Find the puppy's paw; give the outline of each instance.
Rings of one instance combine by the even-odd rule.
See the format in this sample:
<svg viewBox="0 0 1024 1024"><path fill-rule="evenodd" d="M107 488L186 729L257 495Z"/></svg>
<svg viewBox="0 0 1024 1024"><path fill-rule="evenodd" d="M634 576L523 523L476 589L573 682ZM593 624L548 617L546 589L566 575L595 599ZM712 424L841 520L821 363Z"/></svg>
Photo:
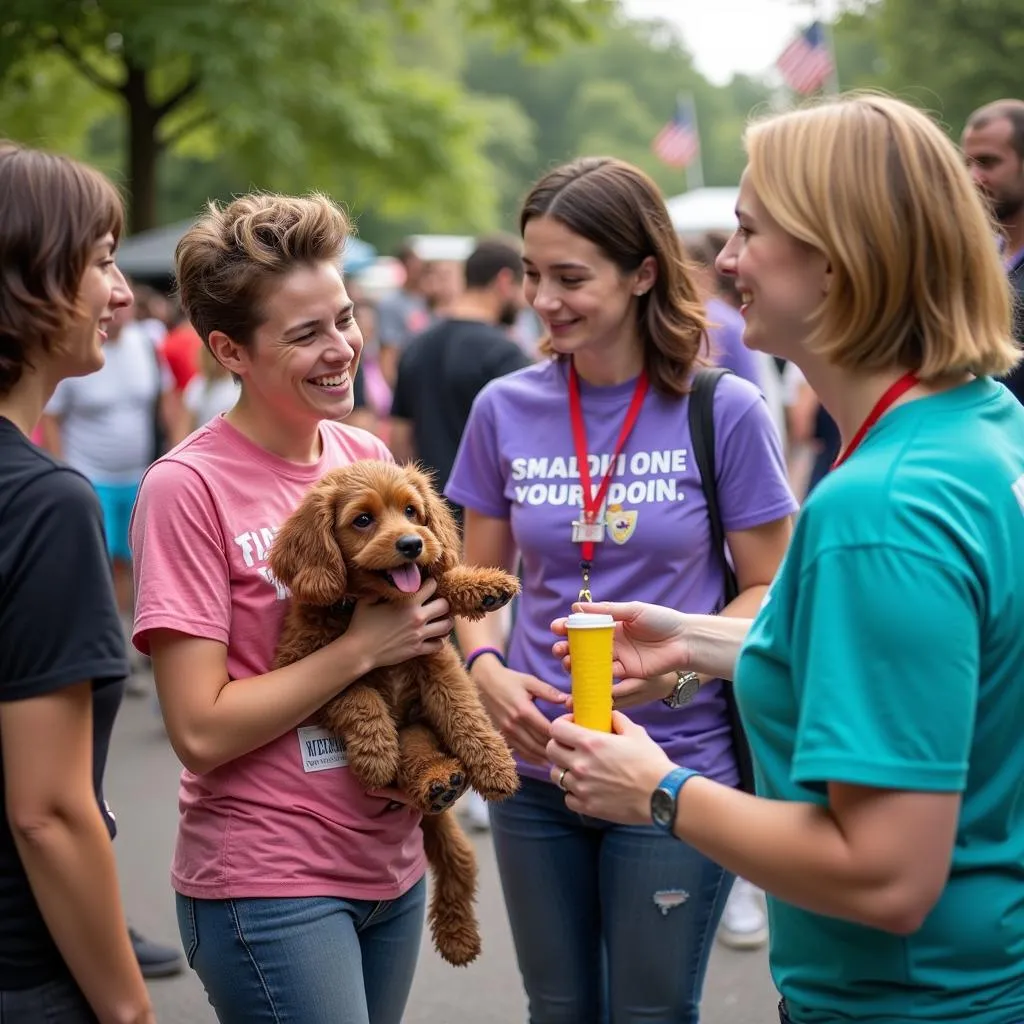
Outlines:
<svg viewBox="0 0 1024 1024"><path fill-rule="evenodd" d="M496 569L480 570L480 577L475 581L478 598L478 606L481 613L488 613L496 611L505 606L520 592L520 586L519 581L509 573Z"/></svg>
<svg viewBox="0 0 1024 1024"><path fill-rule="evenodd" d="M437 814L449 809L464 793L466 789L466 780L463 772L452 772L446 782L436 781L429 787L428 795L430 802L429 808L425 813Z"/></svg>
<svg viewBox="0 0 1024 1024"><path fill-rule="evenodd" d="M424 814L437 814L448 810L464 793L468 786L468 776L461 762L453 758L444 758L433 765L420 778L403 781L402 787L411 799L413 805Z"/></svg>
<svg viewBox="0 0 1024 1024"><path fill-rule="evenodd" d="M505 606L512 600L515 595L515 591L509 590L498 590L484 594L480 603L481 610L486 613L489 613L500 609Z"/></svg>
<svg viewBox="0 0 1024 1024"><path fill-rule="evenodd" d="M515 794L521 786L518 771L511 754L505 751L503 756L492 759L473 781L474 787L486 800L494 802L503 800Z"/></svg>
<svg viewBox="0 0 1024 1024"><path fill-rule="evenodd" d="M453 615L474 619L478 619L505 606L519 593L520 585L516 577L500 569L463 566L457 566L447 572L441 581L443 594L448 601Z"/></svg>

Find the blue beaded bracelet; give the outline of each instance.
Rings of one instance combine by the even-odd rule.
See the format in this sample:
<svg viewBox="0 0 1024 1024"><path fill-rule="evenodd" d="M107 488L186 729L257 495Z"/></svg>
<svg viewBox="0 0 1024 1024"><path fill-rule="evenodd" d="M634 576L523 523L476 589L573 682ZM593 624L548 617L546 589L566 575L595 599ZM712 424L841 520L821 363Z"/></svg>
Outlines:
<svg viewBox="0 0 1024 1024"><path fill-rule="evenodd" d="M465 661L466 672L470 671L475 661L481 656L487 654L492 654L500 661L503 666L507 666L507 662L502 651L494 647L485 646L474 649L466 656Z"/></svg>

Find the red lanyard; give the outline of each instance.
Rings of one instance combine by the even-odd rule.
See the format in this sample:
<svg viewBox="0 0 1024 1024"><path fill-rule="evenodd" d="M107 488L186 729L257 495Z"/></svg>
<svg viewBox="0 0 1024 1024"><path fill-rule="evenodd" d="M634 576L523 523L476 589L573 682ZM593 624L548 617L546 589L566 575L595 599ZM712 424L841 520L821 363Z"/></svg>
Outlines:
<svg viewBox="0 0 1024 1024"><path fill-rule="evenodd" d="M891 385L879 399L866 418L846 449L836 459L831 466L833 470L842 465L855 451L863 441L867 433L892 406L896 401L919 383L919 379L916 373L912 371L904 375Z"/></svg>
<svg viewBox="0 0 1024 1024"><path fill-rule="evenodd" d="M637 381L613 455L596 494L593 493L589 464L585 424L580 397L578 376L574 364L570 363L569 372L569 393L571 422L582 489L583 523L592 527L596 522L596 518L608 492L617 461L637 421L649 384L646 370L642 371ZM594 540L584 538L580 542L585 581L588 575L594 552Z"/></svg>

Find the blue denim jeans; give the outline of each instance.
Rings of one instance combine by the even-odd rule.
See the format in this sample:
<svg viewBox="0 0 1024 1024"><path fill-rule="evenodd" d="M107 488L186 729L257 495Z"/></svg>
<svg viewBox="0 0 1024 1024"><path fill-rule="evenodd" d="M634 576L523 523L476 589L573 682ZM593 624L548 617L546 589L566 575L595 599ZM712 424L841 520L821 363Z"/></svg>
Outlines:
<svg viewBox="0 0 1024 1024"><path fill-rule="evenodd" d="M67 975L33 988L13 990L0 990L0 1024L98 1024L98 1020L71 976Z"/></svg>
<svg viewBox="0 0 1024 1024"><path fill-rule="evenodd" d="M701 992L714 935L734 877L685 844L650 827L627 827L583 817L566 809L562 793L554 785L526 778L514 798L490 806L493 840L519 966L528 999L530 1024L698 1024Z"/></svg>
<svg viewBox="0 0 1024 1024"><path fill-rule="evenodd" d="M324 897L203 900L176 895L179 929L188 964L198 973L220 1024L400 1024L409 993L418 956L424 917L425 881L421 879L410 891L394 901L363 901Z"/></svg>

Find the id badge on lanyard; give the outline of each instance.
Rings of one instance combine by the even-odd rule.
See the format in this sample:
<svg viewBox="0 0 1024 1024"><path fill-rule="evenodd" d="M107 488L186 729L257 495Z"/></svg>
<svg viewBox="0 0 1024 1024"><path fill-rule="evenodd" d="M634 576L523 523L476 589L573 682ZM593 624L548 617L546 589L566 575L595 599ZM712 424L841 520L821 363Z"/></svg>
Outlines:
<svg viewBox="0 0 1024 1024"><path fill-rule="evenodd" d="M571 362L569 370L570 415L582 490L582 509L580 518L572 522L572 542L580 545L582 584L579 601L591 601L590 579L594 554L594 545L605 540L605 522L596 518L605 500L618 459L636 423L649 386L646 370L640 373L612 458L596 492L593 489L589 464L585 424L580 396L579 381L575 366Z"/></svg>

